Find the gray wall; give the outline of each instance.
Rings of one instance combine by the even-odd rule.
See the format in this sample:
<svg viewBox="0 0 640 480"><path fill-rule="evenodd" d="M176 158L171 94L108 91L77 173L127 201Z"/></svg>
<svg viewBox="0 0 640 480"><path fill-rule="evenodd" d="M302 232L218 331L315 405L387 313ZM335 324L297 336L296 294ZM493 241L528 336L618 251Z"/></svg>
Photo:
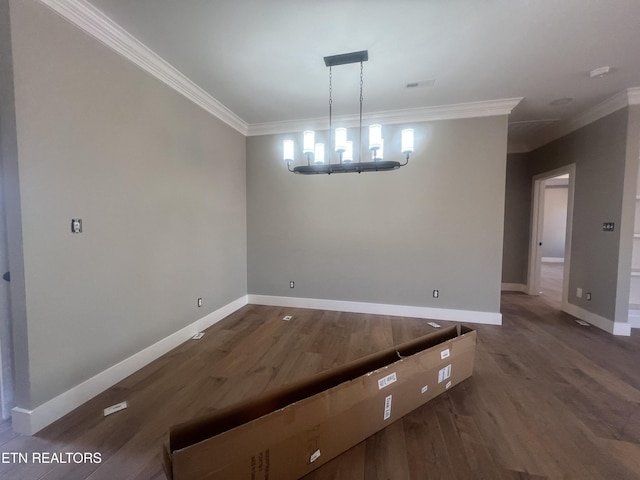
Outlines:
<svg viewBox="0 0 640 480"><path fill-rule="evenodd" d="M542 257L564 258L566 231L568 188L568 186L551 185L553 186L545 186L543 231L542 242Z"/></svg>
<svg viewBox="0 0 640 480"><path fill-rule="evenodd" d="M499 312L504 207L507 117L494 117L415 124L417 149L408 165L397 171L323 176L298 176L288 172L282 158L282 140L290 137L300 144L300 134L251 137L247 139L248 290L250 294L312 298ZM389 153L402 127L385 126L385 152ZM442 297L433 300L431 291L438 288ZM295 281L295 289L289 289L289 280Z"/></svg>
<svg viewBox="0 0 640 480"><path fill-rule="evenodd" d="M530 228L532 184L529 155L527 152L517 154L508 154L507 159L504 228L504 240L502 270L502 283L527 285L528 263L528 255L530 236Z"/></svg>
<svg viewBox="0 0 640 480"><path fill-rule="evenodd" d="M228 303L246 294L246 195L245 138L145 72L92 39L35 1L11 1L17 143L24 261L20 259L19 245L10 242L13 276L19 280L23 273L26 304L24 313L14 305L14 322L28 334L28 345L19 337L16 360L22 385L17 398L18 407L33 408ZM77 236L70 233L71 218L83 218L83 233ZM204 298L204 307L197 308L196 297Z"/></svg>
<svg viewBox="0 0 640 480"><path fill-rule="evenodd" d="M605 318L614 319L620 235L620 228L612 232L602 232L602 223L611 221L620 226L622 199L622 189L626 157L627 109L622 109L532 152L532 175L541 173L572 163L576 164L572 242L569 287L569 302ZM592 301L588 302L585 297L577 298L575 290L579 287L592 294Z"/></svg>
<svg viewBox="0 0 640 480"><path fill-rule="evenodd" d="M510 160L506 178L517 178L522 185L522 192L507 188L506 204L515 204L512 214L527 218L526 231L523 223L505 236L505 265L517 263L507 253L517 251L521 262L526 261L528 250L524 250L524 238L530 236L530 205L523 202L525 196L531 197L531 177L570 164L576 164L572 242L569 288L569 302L597 315L620 322L625 322L628 305L629 279L633 233L633 215L635 208L635 182L637 177L640 112L637 106L619 110L523 156L528 168ZM592 301L576 297L576 287L592 293ZM602 232L602 222L616 222L615 232ZM503 282L516 282L516 276L508 277L504 271ZM505 216L506 231L511 228L509 219ZM521 239L517 242L512 240L517 234Z"/></svg>

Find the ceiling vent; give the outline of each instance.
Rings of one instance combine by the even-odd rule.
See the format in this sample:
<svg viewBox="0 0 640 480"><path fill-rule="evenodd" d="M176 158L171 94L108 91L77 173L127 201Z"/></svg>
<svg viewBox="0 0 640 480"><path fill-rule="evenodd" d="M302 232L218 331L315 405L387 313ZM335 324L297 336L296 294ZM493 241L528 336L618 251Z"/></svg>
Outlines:
<svg viewBox="0 0 640 480"><path fill-rule="evenodd" d="M420 88L433 87L435 83L436 79L429 79L427 80L423 80L423 81L407 83L404 88L411 89Z"/></svg>
<svg viewBox="0 0 640 480"><path fill-rule="evenodd" d="M609 66L604 66L592 70L589 73L590 78L599 78L604 76L610 73L610 69L611 70Z"/></svg>

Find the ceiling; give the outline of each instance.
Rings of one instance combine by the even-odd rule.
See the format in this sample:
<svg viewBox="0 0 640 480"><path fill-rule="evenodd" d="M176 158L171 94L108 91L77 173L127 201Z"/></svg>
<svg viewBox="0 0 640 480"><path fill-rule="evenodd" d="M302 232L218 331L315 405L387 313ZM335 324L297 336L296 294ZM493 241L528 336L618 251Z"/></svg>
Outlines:
<svg viewBox="0 0 640 480"><path fill-rule="evenodd" d="M510 144L525 146L538 144L546 131L581 114L620 92L640 86L640 1L634 0L318 0L134 0L88 0L94 6L250 125L322 117L328 115L328 70L323 63L324 56L368 49L369 61L364 64L364 111L376 112L520 97L525 97L510 115ZM359 64L333 67L334 115L358 113ZM589 71L609 65L611 74L591 79ZM407 89L406 84L434 80L434 85ZM569 104L553 106L550 102L565 97L574 99Z"/></svg>

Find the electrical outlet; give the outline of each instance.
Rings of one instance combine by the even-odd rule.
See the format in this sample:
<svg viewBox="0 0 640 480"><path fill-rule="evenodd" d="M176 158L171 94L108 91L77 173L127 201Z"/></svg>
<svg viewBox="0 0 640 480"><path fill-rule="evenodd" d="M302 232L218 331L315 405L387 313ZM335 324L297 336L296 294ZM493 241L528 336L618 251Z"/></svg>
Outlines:
<svg viewBox="0 0 640 480"><path fill-rule="evenodd" d="M71 231L73 234L77 234L82 233L82 219L72 219L71 222Z"/></svg>
<svg viewBox="0 0 640 480"><path fill-rule="evenodd" d="M587 292L586 295L586 299L587 301L591 301L592 297L591 292Z"/></svg>
<svg viewBox="0 0 640 480"><path fill-rule="evenodd" d="M582 298L583 294L582 288L579 288L578 286L576 293L576 297L578 298Z"/></svg>
<svg viewBox="0 0 640 480"><path fill-rule="evenodd" d="M202 299L203 298L198 298L197 301L197 305L198 307L202 307L203 302Z"/></svg>
<svg viewBox="0 0 640 480"><path fill-rule="evenodd" d="M204 333L202 332L200 332L196 334L192 337L192 339L197 340L201 339L204 335Z"/></svg>
<svg viewBox="0 0 640 480"><path fill-rule="evenodd" d="M295 283L294 281L290 281L290 288L294 288L295 284Z"/></svg>
<svg viewBox="0 0 640 480"><path fill-rule="evenodd" d="M433 298L439 298L439 290L435 289L434 291L433 289Z"/></svg>

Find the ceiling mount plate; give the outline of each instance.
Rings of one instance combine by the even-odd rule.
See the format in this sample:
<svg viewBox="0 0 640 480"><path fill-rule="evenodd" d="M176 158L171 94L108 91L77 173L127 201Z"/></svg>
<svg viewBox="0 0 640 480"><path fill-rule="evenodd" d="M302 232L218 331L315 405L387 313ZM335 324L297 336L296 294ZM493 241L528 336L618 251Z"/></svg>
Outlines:
<svg viewBox="0 0 640 480"><path fill-rule="evenodd" d="M365 51L360 51L336 55L324 57L325 65L328 67L347 64L365 62L363 61L368 61L368 50L363 50Z"/></svg>

